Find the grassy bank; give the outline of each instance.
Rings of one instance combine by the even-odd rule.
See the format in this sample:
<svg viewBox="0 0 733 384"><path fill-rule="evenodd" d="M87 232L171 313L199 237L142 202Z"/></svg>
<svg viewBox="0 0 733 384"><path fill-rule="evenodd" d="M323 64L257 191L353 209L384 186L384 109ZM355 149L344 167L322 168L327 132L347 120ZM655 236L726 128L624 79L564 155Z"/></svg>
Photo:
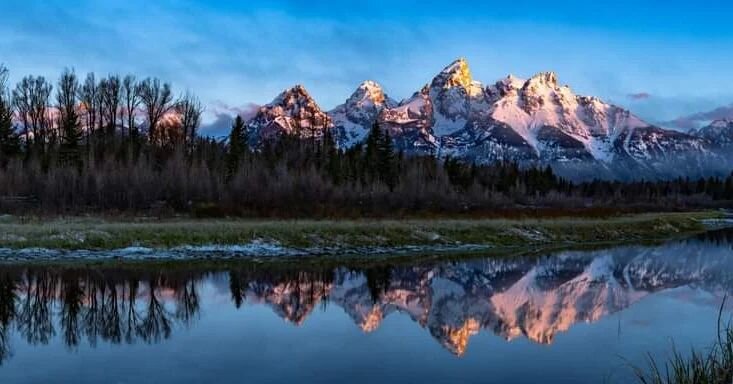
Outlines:
<svg viewBox="0 0 733 384"><path fill-rule="evenodd" d="M226 220L115 220L84 218L44 219L7 217L0 219L0 247L17 248L39 247L57 249L79 249L102 250L138 246L154 248L167 248L184 245L208 245L212 244L233 245L245 244L255 241L275 242L285 247L347 249L365 247L448 246L471 244L495 247L524 247L660 240L705 230L701 220L720 216L716 212L664 213L630 215L599 219L577 218L538 219L432 220L292 221Z"/></svg>

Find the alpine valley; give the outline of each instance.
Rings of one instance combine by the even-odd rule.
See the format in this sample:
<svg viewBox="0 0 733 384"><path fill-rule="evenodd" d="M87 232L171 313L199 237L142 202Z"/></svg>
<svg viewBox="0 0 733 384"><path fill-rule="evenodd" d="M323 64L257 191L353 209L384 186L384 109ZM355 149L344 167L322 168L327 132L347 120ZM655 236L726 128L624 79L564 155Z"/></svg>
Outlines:
<svg viewBox="0 0 733 384"><path fill-rule="evenodd" d="M659 127L644 121L627 110L605 102L596 97L576 95L567 85L561 85L555 73L543 72L525 80L510 75L488 86L474 80L466 60L458 59L444 69L419 91L399 102L389 97L377 82L364 81L345 102L330 111L323 111L303 86L298 85L283 92L270 103L261 107L247 125L251 145L257 146L286 134L303 139L320 140L329 129L339 149L348 149L364 141L375 122L390 134L397 149L407 155L434 155L440 158L450 157L472 163L515 162L523 166L550 166L560 175L574 180L603 179L652 179L728 175L733 167L733 121L715 121L710 126L684 133Z"/></svg>

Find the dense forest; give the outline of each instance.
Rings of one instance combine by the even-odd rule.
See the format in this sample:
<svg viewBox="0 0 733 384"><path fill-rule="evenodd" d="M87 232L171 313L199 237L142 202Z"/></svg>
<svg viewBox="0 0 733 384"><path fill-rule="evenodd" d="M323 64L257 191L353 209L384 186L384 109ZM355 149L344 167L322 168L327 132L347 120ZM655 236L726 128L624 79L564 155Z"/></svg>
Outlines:
<svg viewBox="0 0 733 384"><path fill-rule="evenodd" d="M226 140L198 135L204 107L191 92L176 97L171 85L154 78L136 79L133 75L97 77L93 72L80 79L73 70L65 70L55 83L38 76L23 77L16 85L9 84L9 71L0 65L0 212L18 214L116 214L285 217L342 217L462 214L475 216L583 212L670 210L731 206L733 198L733 172L728 178L688 179L626 183L607 181L573 183L556 176L550 167L526 168L508 162L488 165L466 164L450 158L407 156L394 150L390 136L375 124L364 143L345 150L337 148L330 132L310 141L284 136L268 142L254 141L241 117L237 117Z"/></svg>

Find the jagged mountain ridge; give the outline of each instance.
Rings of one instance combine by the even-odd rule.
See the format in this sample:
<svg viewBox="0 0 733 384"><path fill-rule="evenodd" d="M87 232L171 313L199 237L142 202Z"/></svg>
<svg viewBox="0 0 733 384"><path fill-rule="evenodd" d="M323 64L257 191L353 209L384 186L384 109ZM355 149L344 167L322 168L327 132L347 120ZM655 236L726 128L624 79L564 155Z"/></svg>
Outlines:
<svg viewBox="0 0 733 384"><path fill-rule="evenodd" d="M448 156L483 164L499 161L513 161L528 165L551 165L564 176L582 179L584 173L607 178L687 176L720 172L731 163L730 157L720 153L714 138L701 132L690 134L662 129L646 122L624 109L593 97L576 95L567 85L560 85L554 72L543 72L525 80L511 75L487 86L473 79L467 61L459 59L447 66L419 91L398 103L388 97L380 85L372 81L363 82L345 103L325 113L300 85L283 93L271 103L264 106L248 125L255 141L265 140L283 133L294 134L302 138L320 138L326 129L331 129L339 146L345 149L363 141L372 125L377 122L390 133L396 146L407 154L433 154L443 157Z"/></svg>

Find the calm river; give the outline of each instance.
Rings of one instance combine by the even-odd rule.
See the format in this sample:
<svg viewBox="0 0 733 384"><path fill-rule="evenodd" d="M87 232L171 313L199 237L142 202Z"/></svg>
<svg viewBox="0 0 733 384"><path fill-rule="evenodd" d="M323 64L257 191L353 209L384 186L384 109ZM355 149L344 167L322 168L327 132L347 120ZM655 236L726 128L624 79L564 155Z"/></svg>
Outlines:
<svg viewBox="0 0 733 384"><path fill-rule="evenodd" d="M349 266L312 267L280 266L253 263L148 265L143 263L112 268L104 265L53 267L19 264L0 266L0 383L326 383L632 383L630 364L644 365L647 353L662 360L670 355L673 343L679 351L710 346L715 337L719 308L725 295L733 293L733 232L724 230L657 246L624 246L592 251L564 252L525 258L476 258L465 261L432 261L365 268Z"/></svg>

